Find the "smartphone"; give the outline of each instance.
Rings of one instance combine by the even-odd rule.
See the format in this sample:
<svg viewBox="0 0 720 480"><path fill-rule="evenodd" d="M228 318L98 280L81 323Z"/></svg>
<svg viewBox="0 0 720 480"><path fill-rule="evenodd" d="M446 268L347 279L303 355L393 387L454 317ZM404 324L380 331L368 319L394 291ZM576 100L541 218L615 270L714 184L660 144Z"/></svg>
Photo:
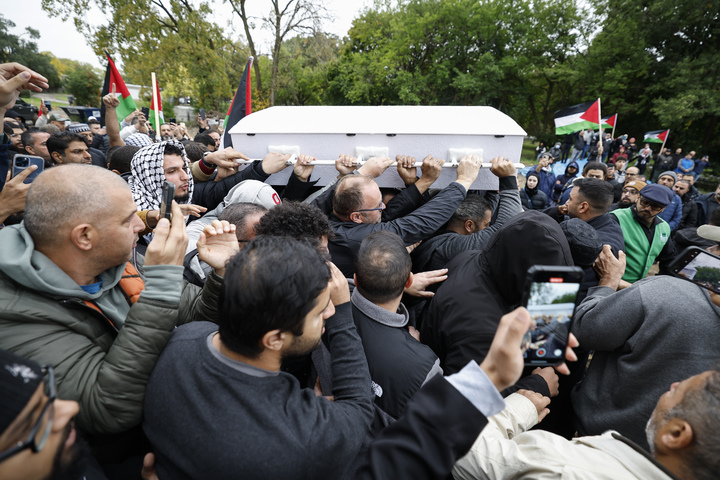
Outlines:
<svg viewBox="0 0 720 480"><path fill-rule="evenodd" d="M149 111L150 111L149 107L143 107L142 106L141 111L146 118L149 119Z"/></svg>
<svg viewBox="0 0 720 480"><path fill-rule="evenodd" d="M206 114L205 109L199 109L199 114L202 120L206 120Z"/></svg>
<svg viewBox="0 0 720 480"><path fill-rule="evenodd" d="M172 202L175 196L175 186L172 182L165 181L162 188L162 196L160 210L160 218L165 218L171 221L172 209Z"/></svg>
<svg viewBox="0 0 720 480"><path fill-rule="evenodd" d="M22 183L29 184L43 171L44 165L44 159L38 156L22 155L15 155L13 161L12 176L14 177L27 168L32 165L36 165L37 169L28 176Z"/></svg>
<svg viewBox="0 0 720 480"><path fill-rule="evenodd" d="M166 120L168 121L167 122L172 124L176 124L177 122L176 123L176 118L170 118Z"/></svg>
<svg viewBox="0 0 720 480"><path fill-rule="evenodd" d="M183 122L181 122L180 125L182 128L186 128L186 124Z"/></svg>
<svg viewBox="0 0 720 480"><path fill-rule="evenodd" d="M669 269L672 275L687 280L704 288L720 294L720 257L712 254L698 247L693 246L686 249L670 264Z"/></svg>
<svg viewBox="0 0 720 480"><path fill-rule="evenodd" d="M45 100L43 102L45 106L49 111L52 110L51 103L51 101Z"/></svg>
<svg viewBox="0 0 720 480"><path fill-rule="evenodd" d="M533 323L523 342L525 366L550 366L562 363L567 345L581 280L583 276L583 270L578 267L554 266L533 266L528 271L523 296L522 305L526 307L532 317Z"/></svg>

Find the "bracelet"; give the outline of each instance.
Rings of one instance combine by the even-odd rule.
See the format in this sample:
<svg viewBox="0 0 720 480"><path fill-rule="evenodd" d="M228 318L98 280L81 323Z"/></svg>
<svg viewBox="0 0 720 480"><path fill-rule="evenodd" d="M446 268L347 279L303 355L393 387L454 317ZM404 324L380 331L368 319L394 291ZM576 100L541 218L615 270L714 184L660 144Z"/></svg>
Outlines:
<svg viewBox="0 0 720 480"><path fill-rule="evenodd" d="M208 164L205 160L206 155L207 155L213 152L204 152L202 157L199 162L199 167L202 172L206 174L212 174L215 170L217 166L216 165Z"/></svg>

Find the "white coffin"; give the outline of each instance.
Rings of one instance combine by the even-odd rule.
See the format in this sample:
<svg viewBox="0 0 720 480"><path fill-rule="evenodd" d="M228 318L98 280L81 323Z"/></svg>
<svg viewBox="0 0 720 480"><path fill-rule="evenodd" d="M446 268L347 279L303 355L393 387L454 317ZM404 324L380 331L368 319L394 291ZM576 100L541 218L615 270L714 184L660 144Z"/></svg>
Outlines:
<svg viewBox="0 0 720 480"><path fill-rule="evenodd" d="M230 130L234 147L254 160L267 155L270 146L298 146L300 152L314 156L319 160L334 160L341 154L357 155L357 147L386 147L391 158L399 154L414 156L419 162L427 155L448 159L448 149L482 149L484 163L497 156L505 156L517 164L520 159L523 139L526 133L513 119L492 107L480 106L303 106L291 107L277 106L252 113L243 119ZM318 185L324 185L338 176L334 166L315 166L311 180L320 179ZM473 187L477 189L497 189L498 180L488 169L482 169ZM382 187L400 187L404 185L393 166L376 180ZM443 168L443 172L432 188L442 188L456 179L456 168ZM279 173L271 176L267 183L284 186L293 168L289 167Z"/></svg>

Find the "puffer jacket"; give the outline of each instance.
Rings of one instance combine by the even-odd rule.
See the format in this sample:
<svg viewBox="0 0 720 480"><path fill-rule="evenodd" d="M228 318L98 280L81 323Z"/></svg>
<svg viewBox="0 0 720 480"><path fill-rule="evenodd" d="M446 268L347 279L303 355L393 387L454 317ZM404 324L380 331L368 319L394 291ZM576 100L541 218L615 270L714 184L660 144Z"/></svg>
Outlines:
<svg viewBox="0 0 720 480"><path fill-rule="evenodd" d="M109 434L127 431L140 424L146 384L157 360L176 326L194 320L217 321L217 300L222 280L217 274L210 275L203 290L182 282L182 266L156 265L144 267L142 257L138 257L136 264L139 273L144 275L145 287L136 303L130 306L118 284L125 265L120 265L101 274L103 285L100 292L93 294L86 293L49 259L36 250L23 224L0 230L0 243L3 247L0 259L0 347L44 365L54 366L58 398L77 401L81 407L76 419L78 428L87 434ZM98 305L106 315L86 304L85 299Z"/></svg>

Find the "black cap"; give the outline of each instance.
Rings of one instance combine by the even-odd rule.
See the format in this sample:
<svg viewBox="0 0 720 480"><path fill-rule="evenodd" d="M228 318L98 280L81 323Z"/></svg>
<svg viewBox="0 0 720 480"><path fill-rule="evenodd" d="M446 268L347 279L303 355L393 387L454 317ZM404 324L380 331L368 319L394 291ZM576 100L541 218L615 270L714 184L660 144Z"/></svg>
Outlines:
<svg viewBox="0 0 720 480"><path fill-rule="evenodd" d="M43 374L40 365L33 361L27 360L4 350L0 350L0 434L2 434L17 417L27 404L43 380Z"/></svg>
<svg viewBox="0 0 720 480"><path fill-rule="evenodd" d="M595 229L584 221L578 218L572 218L561 223L560 226L567 239L575 265L583 267L591 266L595 261L603 249L603 244Z"/></svg>

